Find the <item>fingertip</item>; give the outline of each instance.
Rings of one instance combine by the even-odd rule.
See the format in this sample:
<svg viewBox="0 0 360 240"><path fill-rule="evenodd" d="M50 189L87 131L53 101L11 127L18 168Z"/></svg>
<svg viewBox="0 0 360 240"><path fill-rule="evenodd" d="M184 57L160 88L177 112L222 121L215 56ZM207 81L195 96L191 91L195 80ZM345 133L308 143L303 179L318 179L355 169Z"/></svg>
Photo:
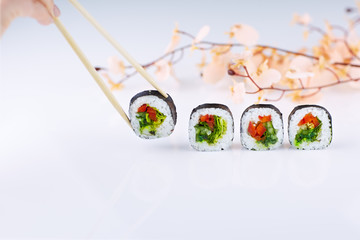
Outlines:
<svg viewBox="0 0 360 240"><path fill-rule="evenodd" d="M59 17L61 14L60 9L55 5L54 4L54 9L53 10L55 17Z"/></svg>
<svg viewBox="0 0 360 240"><path fill-rule="evenodd" d="M53 13L49 13L49 10L40 2L35 2L35 4L33 4L33 7L30 16L34 18L42 25L48 25L52 23L53 21L53 17L50 15Z"/></svg>

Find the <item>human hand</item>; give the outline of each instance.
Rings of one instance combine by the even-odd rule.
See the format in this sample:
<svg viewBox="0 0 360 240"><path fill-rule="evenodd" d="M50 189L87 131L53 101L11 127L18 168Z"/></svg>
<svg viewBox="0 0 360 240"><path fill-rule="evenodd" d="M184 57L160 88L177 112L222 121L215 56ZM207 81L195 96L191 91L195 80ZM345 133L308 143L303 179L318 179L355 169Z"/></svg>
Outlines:
<svg viewBox="0 0 360 240"><path fill-rule="evenodd" d="M53 0L0 0L0 13L1 18L0 21L1 25L0 32L1 37L5 31L13 20L18 17L30 17L36 19L40 24L45 25L50 25L53 21L53 16L57 17L60 15L60 11L58 7L54 4Z"/></svg>

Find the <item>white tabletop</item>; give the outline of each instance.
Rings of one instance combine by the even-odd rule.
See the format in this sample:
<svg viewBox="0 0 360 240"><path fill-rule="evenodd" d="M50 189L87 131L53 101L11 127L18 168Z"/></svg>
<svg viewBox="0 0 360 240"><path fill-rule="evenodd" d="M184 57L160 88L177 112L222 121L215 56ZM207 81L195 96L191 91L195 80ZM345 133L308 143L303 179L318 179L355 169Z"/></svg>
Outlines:
<svg viewBox="0 0 360 240"><path fill-rule="evenodd" d="M43 27L28 19L17 19L5 34L1 42L0 119L0 238L63 238L162 239L360 239L360 212L359 109L360 91L344 86L326 90L319 104L327 108L333 117L333 141L328 149L319 151L301 151L290 148L286 134L283 146L279 150L258 152L245 150L240 143L240 117L245 108L254 103L254 97L248 96L243 104L234 104L230 98L229 81L214 86L203 83L194 65L200 61L200 54L187 52L182 62L175 67L179 82L172 79L159 83L173 98L177 107L178 121L174 132L170 137L154 140L139 139L120 117L91 78L54 26ZM343 8L354 5L353 1L301 1L297 2L271 1L224 1L215 4L205 1L186 1L167 3L160 1L117 1L80 1L141 63L148 62L162 53L171 36L174 23L178 20L180 28L196 33L205 23L213 27L208 39L226 42L224 33L234 23L246 23L257 28L260 34L260 42L295 50L307 44L302 41L302 28L288 26L294 12L309 12L316 24L321 24L325 18L344 25ZM235 140L229 151L207 153L194 151L188 143L188 122L191 109L205 102L215 102L229 105L235 120ZM106 65L106 58L117 53L67 2L59 2L63 22L95 65ZM137 75L125 84L125 88L115 94L122 106L127 110L130 99L138 92L152 87ZM283 112L286 127L288 114L297 104L285 99L274 104Z"/></svg>

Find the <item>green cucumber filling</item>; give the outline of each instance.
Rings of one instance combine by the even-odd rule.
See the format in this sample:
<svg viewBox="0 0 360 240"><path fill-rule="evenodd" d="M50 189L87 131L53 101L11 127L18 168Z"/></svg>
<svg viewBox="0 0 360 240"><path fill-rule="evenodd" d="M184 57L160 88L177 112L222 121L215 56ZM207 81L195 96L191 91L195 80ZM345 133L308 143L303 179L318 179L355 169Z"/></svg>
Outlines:
<svg viewBox="0 0 360 240"><path fill-rule="evenodd" d="M216 115L209 115L213 117L213 121L212 119L210 124L206 121L203 121L199 120L199 124L195 125L196 135L196 142L206 142L209 144L215 144L217 143L219 139L221 139L226 132L227 128L227 123L223 118Z"/></svg>
<svg viewBox="0 0 360 240"><path fill-rule="evenodd" d="M155 121L151 119L148 112L138 112L136 113L136 117L139 121L140 127L140 132L141 134L145 133L149 133L151 135L156 135L157 128L165 121L166 117L163 113L160 112L157 108L151 107L148 104L147 107L149 107L156 111L156 119Z"/></svg>
<svg viewBox="0 0 360 240"><path fill-rule="evenodd" d="M257 140L256 143L262 145L266 147L268 147L271 145L275 144L278 140L277 134L278 130L276 130L273 126L272 121L267 121L269 122L262 123L266 129L265 133L263 135L260 140Z"/></svg>
<svg viewBox="0 0 360 240"><path fill-rule="evenodd" d="M299 146L300 145L304 142L314 142L319 140L317 140L320 130L321 130L322 122L316 117L319 122L318 126L315 127L314 124L308 123L305 124L300 126L300 128L297 133L295 137L295 146Z"/></svg>

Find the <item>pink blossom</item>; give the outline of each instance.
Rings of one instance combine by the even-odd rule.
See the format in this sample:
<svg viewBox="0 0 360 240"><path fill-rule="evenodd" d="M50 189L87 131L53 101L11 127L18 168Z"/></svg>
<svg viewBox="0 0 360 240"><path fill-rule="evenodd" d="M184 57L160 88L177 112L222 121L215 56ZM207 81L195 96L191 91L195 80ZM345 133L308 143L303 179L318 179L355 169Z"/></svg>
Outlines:
<svg viewBox="0 0 360 240"><path fill-rule="evenodd" d="M199 42L207 36L210 30L210 27L207 25L204 26L200 29L193 42L193 44L199 43Z"/></svg>
<svg viewBox="0 0 360 240"><path fill-rule="evenodd" d="M112 91L116 90L120 90L124 87L122 83L115 83L111 78L106 72L101 72L101 76L106 79L108 83L110 86L110 90Z"/></svg>
<svg viewBox="0 0 360 240"><path fill-rule="evenodd" d="M312 20L309 14L307 13L306 13L302 15L296 14L296 12L293 16L293 18L292 22L298 24L305 25L305 26L309 25L309 24Z"/></svg>
<svg viewBox="0 0 360 240"><path fill-rule="evenodd" d="M280 81L281 77L282 77L280 72L278 70L274 69L267 69L260 74L253 77L254 81L261 87L264 88L271 87L271 85Z"/></svg>
<svg viewBox="0 0 360 240"><path fill-rule="evenodd" d="M290 63L289 70L286 74L286 77L292 79L303 79L311 77L315 76L314 75L312 72L313 66L313 64L311 60L303 56L296 56Z"/></svg>
<svg viewBox="0 0 360 240"><path fill-rule="evenodd" d="M256 45L259 38L259 35L257 31L252 27L248 25L244 24L237 24L232 27L231 30L230 36L234 36L237 41L241 44L245 45L246 46L251 46Z"/></svg>
<svg viewBox="0 0 360 240"><path fill-rule="evenodd" d="M233 86L230 87L232 100L236 103L240 103L244 100L245 92L245 84L242 82L238 82L234 80L233 81Z"/></svg>
<svg viewBox="0 0 360 240"><path fill-rule="evenodd" d="M117 56L112 56L108 58L108 60L109 72L115 75L122 74L126 73L125 72L125 66L123 61L119 60Z"/></svg>
<svg viewBox="0 0 360 240"><path fill-rule="evenodd" d="M351 78L356 79L360 79L360 68L356 67L350 67L348 73L349 74ZM360 89L360 80L356 81L354 81L349 83L350 86L355 88ZM352 61L352 64L358 64L358 65L360 64L360 60L359 60L355 59L357 60Z"/></svg>
<svg viewBox="0 0 360 240"><path fill-rule="evenodd" d="M208 83L216 83L222 79L224 78L227 73L228 69L228 66L232 57L233 56L231 52L226 52L228 48L226 47L218 47L213 49L213 54L212 60L209 64L204 67L203 74L203 80Z"/></svg>
<svg viewBox="0 0 360 240"><path fill-rule="evenodd" d="M203 75L203 80L208 83L216 83L222 79L223 79L227 71L227 65L223 62L219 60L215 60L210 63L204 68Z"/></svg>
<svg viewBox="0 0 360 240"><path fill-rule="evenodd" d="M160 60L155 63L156 71L155 69L155 74L158 80L163 81L169 78L169 77L171 73L171 67L168 61L164 60Z"/></svg>
<svg viewBox="0 0 360 240"><path fill-rule="evenodd" d="M337 80L335 76L332 72L327 69L322 69L324 70L316 70L314 73L314 74L313 78L309 79L309 80L304 82L306 88L307 87L313 87L325 85L327 84L336 82Z"/></svg>
<svg viewBox="0 0 360 240"><path fill-rule="evenodd" d="M170 42L167 46L165 50L165 53L168 53L172 51L177 47L180 42L180 36L178 32L178 25L176 24L174 31L173 29L173 34Z"/></svg>

